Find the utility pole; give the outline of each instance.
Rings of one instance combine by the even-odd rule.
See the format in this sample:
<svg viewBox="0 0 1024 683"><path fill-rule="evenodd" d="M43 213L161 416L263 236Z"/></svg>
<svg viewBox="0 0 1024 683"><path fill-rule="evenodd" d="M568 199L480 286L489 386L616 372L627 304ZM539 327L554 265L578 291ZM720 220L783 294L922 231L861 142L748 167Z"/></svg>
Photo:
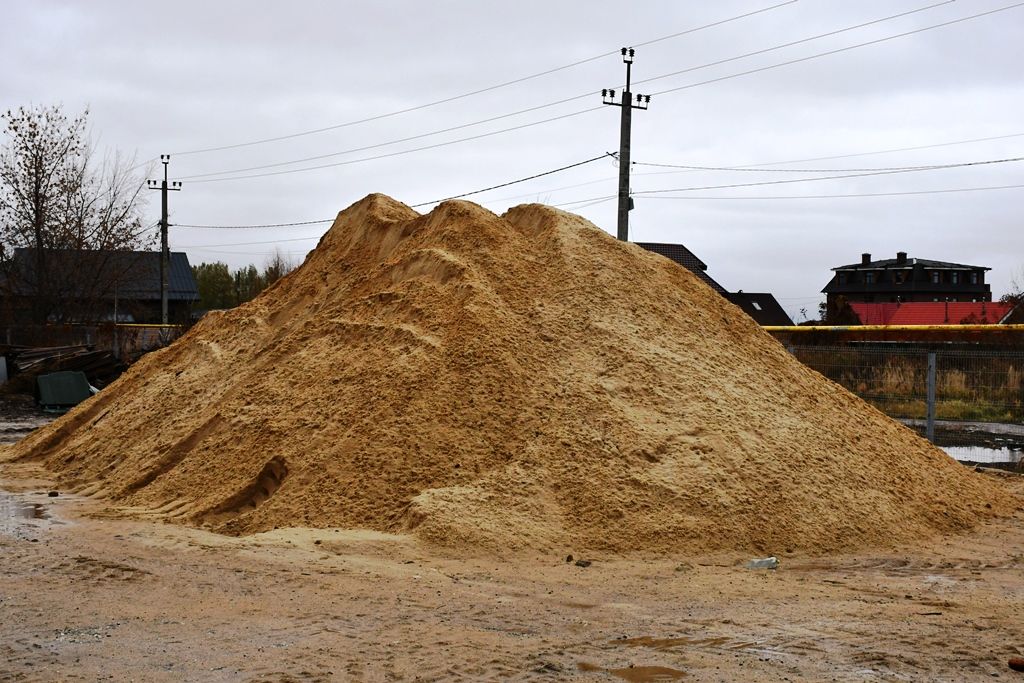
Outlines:
<svg viewBox="0 0 1024 683"><path fill-rule="evenodd" d="M628 230L630 203L630 156L631 134L631 113L633 109L647 110L651 96L637 94L635 104L631 90L631 68L635 49L622 47L621 52L626 68L626 83L620 103L615 101L616 93L614 89L602 89L603 104L621 107L620 138L617 239L628 242Z"/></svg>
<svg viewBox="0 0 1024 683"><path fill-rule="evenodd" d="M149 189L161 189L161 219L160 223L161 233L160 273L161 287L161 309L162 313L161 320L163 325L168 325L168 281L170 266L170 260L168 242L168 191L181 191L181 185L179 181L168 182L168 167L170 155L161 154L160 158L163 165L163 181L148 180Z"/></svg>

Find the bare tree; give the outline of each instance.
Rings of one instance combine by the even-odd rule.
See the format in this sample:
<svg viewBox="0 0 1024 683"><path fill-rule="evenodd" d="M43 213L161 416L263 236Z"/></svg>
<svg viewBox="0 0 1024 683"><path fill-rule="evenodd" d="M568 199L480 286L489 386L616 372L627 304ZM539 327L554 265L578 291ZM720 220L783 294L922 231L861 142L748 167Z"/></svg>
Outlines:
<svg viewBox="0 0 1024 683"><path fill-rule="evenodd" d="M263 279L263 288L268 287L295 269L296 267L295 261L282 253L277 247L267 261L262 275Z"/></svg>
<svg viewBox="0 0 1024 683"><path fill-rule="evenodd" d="M1024 303L1024 267L1022 267L1018 273L1012 276L1010 280L1010 290L1000 298L1001 302L1011 304L1015 306Z"/></svg>
<svg viewBox="0 0 1024 683"><path fill-rule="evenodd" d="M95 255L88 260L98 266L77 272L66 272L70 260L59 253L69 251L123 251L141 248L146 242L141 217L143 180L132 173L134 160L115 154L97 163L87 132L88 110L70 120L60 105L17 108L1 114L6 140L0 151L0 261L5 267L5 281L10 292L11 285L20 285L23 291L32 291L32 312L35 323L45 322L54 311L80 307L84 299L103 295L122 274L113 272ZM18 248L31 250L28 264L13 257ZM70 315L81 318L85 310ZM95 303L85 308L95 309Z"/></svg>

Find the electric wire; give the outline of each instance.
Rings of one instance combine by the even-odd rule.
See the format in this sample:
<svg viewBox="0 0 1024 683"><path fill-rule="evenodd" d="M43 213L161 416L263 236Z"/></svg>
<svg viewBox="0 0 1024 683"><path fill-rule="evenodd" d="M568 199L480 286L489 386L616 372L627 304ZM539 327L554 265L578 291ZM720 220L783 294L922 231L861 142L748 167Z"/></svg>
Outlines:
<svg viewBox="0 0 1024 683"><path fill-rule="evenodd" d="M630 195L656 198L660 194L672 192L685 192L748 187L885 175L901 173L971 167L1024 161L1024 156L1010 158L918 166L872 169L861 172L815 178L802 178L751 183L740 183L654 190L633 191ZM482 193L575 168L613 155L606 153L589 159L492 186L435 200L409 205L415 208ZM283 223L243 225L171 224L177 227L207 229L256 229L303 226L333 222L334 218L317 220ZM618 195L606 195L559 203L551 205L556 207L573 206L580 209L615 199ZM564 189L608 181L603 179L560 188ZM828 195L833 196L887 196L883 193L870 195ZM857 155L875 154L881 152L865 152ZM992 189L1006 189L1015 186L1006 186ZM994 139L990 138L980 138L973 141ZM551 192L556 190L546 190L539 193ZM1010 136L996 136L996 139ZM940 143L943 145L960 143ZM494 203L505 199L488 202Z"/></svg>
<svg viewBox="0 0 1024 683"><path fill-rule="evenodd" d="M232 144L178 152L173 154L180 156L228 150L302 137L388 118L456 101L555 73L611 56L619 54L619 50L614 50L529 75L461 94L398 110L361 119L296 133ZM799 0L787 0L783 2L732 17L639 43L635 43L633 47L641 47L722 25L796 3Z"/></svg>
<svg viewBox="0 0 1024 683"><path fill-rule="evenodd" d="M761 55L836 35L918 13L955 2L957 0L944 0L936 3L862 23L800 39L762 49L688 68L634 81L633 85L640 85L658 80L736 61L749 57Z"/></svg>
<svg viewBox="0 0 1024 683"><path fill-rule="evenodd" d="M607 153L582 161L533 175L481 189L451 196L441 199L409 205L413 208L416 208L441 202L473 195L501 188L542 177L588 164L611 156L608 152Z"/></svg>
<svg viewBox="0 0 1024 683"><path fill-rule="evenodd" d="M668 164L656 164L645 162L632 162L636 165L655 166L692 170L721 170L725 171L740 170L787 171L791 169L776 169L762 167L843 159L886 154L898 152L913 151L1014 138L1024 136L1024 132L1015 133L930 144L853 153L776 161L743 164L742 166L691 166ZM495 203L550 193L618 180L615 176L576 184L545 189L541 191L489 200L488 203ZM794 172L852 172L864 170L887 170L924 168L923 165L913 167L885 167L870 169L792 169ZM682 171L632 173L632 177L678 173ZM617 158L617 153L610 153L613 157Z"/></svg>
<svg viewBox="0 0 1024 683"><path fill-rule="evenodd" d="M784 173L849 173L883 171L887 172L929 170L943 166L934 164L926 165L885 167L808 169L790 169L755 167L723 167L697 166L644 162L631 162L636 165L665 168L671 168L701 171L752 172L763 173L777 172Z"/></svg>
<svg viewBox="0 0 1024 683"><path fill-rule="evenodd" d="M186 176L181 179L196 182L200 179L268 169L325 159L385 147L480 125L595 96L594 90L577 95L480 120L370 145L279 162ZM636 83L645 83L773 51L854 30L871 25L899 18L947 4L956 0L943 0L943 2L935 3L909 11L895 14L791 42L722 60L716 61L645 79ZM416 148L401 154L419 151L479 138L469 137L431 146ZM595 107L565 115L569 117L600 110L604 107ZM499 130L482 137L513 131L528 126L518 126ZM358 163L384 158L390 155L383 155L352 161ZM323 165L292 171L319 170L331 166ZM537 125L557 120L562 117L553 117L530 125ZM264 175L234 177L229 179L244 179Z"/></svg>
<svg viewBox="0 0 1024 683"><path fill-rule="evenodd" d="M652 97L676 92L766 71L848 51L889 41L935 29L941 28L1024 6L1024 1L936 24L873 40L827 51L737 73L650 93Z"/></svg>
<svg viewBox="0 0 1024 683"><path fill-rule="evenodd" d="M1024 136L1024 132L1009 134L921 145L864 152L767 162L749 163L735 166L719 167L702 167L726 170L744 170L740 167L755 168L781 165L822 161L828 161L909 151L915 151L1006 139ZM633 173L633 176L669 175L694 172L687 167L683 170ZM763 169L767 171L781 171L784 169Z"/></svg>
<svg viewBox="0 0 1024 683"><path fill-rule="evenodd" d="M319 170L398 156L484 138L531 127L600 110L602 105L532 122L485 133L395 152L345 161L281 171L219 178L208 177L299 163L305 160L293 160L243 169L228 170L184 177L183 180L202 178L190 182L201 183L232 181ZM1019 2L1011 5L869 41L807 56L656 92L651 96L667 94L757 73L888 41L990 15L1022 6L1024 2ZM572 101L590 96L588 93L573 97L488 119L489 121ZM305 159L319 159L351 153L356 150L346 150ZM442 132L447 132L476 125L481 122L472 122L448 128ZM874 23L904 16L907 12L869 22ZM376 148L393 144L400 141L391 141L360 149ZM429 136L435 133L425 133L407 139L415 139ZM856 25L847 29L832 31L830 35L862 26ZM938 5L930 5L915 11L922 11ZM669 75L647 79L649 81Z"/></svg>
<svg viewBox="0 0 1024 683"><path fill-rule="evenodd" d="M410 205L411 209L445 201L469 196L551 175L588 164L607 158L611 158L611 154L606 152L590 158L559 167L484 188L450 196L440 199ZM333 222L334 219L315 220L286 223L251 225L213 225L191 224L173 224L177 227L209 229L251 229L268 228L291 227Z"/></svg>
<svg viewBox="0 0 1024 683"><path fill-rule="evenodd" d="M598 106L533 122L449 141L368 157L296 169L220 178L210 178L191 181L191 184L198 184L241 180L281 175L318 170L361 163L375 160L400 156L421 151L439 148L454 144L486 138L504 133L528 128L559 120L577 116L602 109Z"/></svg>
<svg viewBox="0 0 1024 683"><path fill-rule="evenodd" d="M1009 158L935 165L920 167L911 167L895 170L882 170L826 176L811 178L799 178L784 180L775 180L746 183L741 183L652 190L644 190L632 192L633 196L644 196L675 192L682 192L776 185L853 178L947 169L983 166L1024 161L1024 157Z"/></svg>
<svg viewBox="0 0 1024 683"><path fill-rule="evenodd" d="M253 229L266 228L289 227L301 226L332 222L335 219L322 219L320 220L315 220L284 223L249 225L213 225L172 223L172 227L187 228L212 229Z"/></svg>
<svg viewBox="0 0 1024 683"><path fill-rule="evenodd" d="M323 154L311 156L285 161L220 171L185 176L180 179L186 181L238 173L243 173L274 168L330 158L384 147L425 138L509 118L534 111L590 97L593 93L581 95L527 108L481 120L384 142ZM596 107L585 111L595 111L600 108Z"/></svg>
<svg viewBox="0 0 1024 683"><path fill-rule="evenodd" d="M858 193L819 195L785 195L763 196L704 196L682 195L676 196L654 195L646 198L652 199L681 200L792 200L815 199L853 198L868 197L886 197L941 194L1016 189L1024 188L1024 184L1013 184L1009 185L972 187L966 188L949 188L928 190L870 193Z"/></svg>
<svg viewBox="0 0 1024 683"><path fill-rule="evenodd" d="M292 238L261 241L234 243L202 245L176 245L176 249L198 249L215 248L237 246L246 246L275 244L285 242L293 242L315 240L319 240L321 235L306 237Z"/></svg>

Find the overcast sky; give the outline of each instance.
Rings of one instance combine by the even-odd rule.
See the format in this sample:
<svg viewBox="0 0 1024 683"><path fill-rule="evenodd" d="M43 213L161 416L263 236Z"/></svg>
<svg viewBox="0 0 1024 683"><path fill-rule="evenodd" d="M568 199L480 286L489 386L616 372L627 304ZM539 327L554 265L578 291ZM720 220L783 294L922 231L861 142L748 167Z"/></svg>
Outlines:
<svg viewBox="0 0 1024 683"><path fill-rule="evenodd" d="M171 152L171 178L184 179L184 190L172 196L172 224L246 225L327 219L370 192L384 192L410 205L451 196L572 164L618 148L618 107L601 107L600 88L622 86L624 71L619 49L777 5L783 0L660 1L374 2L72 2L3 0L0 33L8 59L0 74L0 108L61 102L70 113L89 106L91 128L101 147L149 158ZM832 266L858 261L863 251L883 259L903 250L916 257L989 266L994 298L1023 277L1022 189L869 197L805 198L824 195L897 193L1024 184L1024 162L759 186L646 194L650 191L848 174L844 171L984 161L1024 156L1024 6L866 46L711 83L703 82L911 31L1010 5L1014 0L799 0L762 13L636 48L633 81L690 70L633 87L634 92L651 93L700 84L653 97L649 111L634 112L633 161L694 166L739 166L777 162L777 168L831 170L815 174L634 168L631 240L683 243L709 265L709 274L729 290L772 291L795 319L815 311ZM499 213L523 201L565 205L614 235L616 202L583 203L616 194L617 170L610 158L470 198ZM172 226L171 247L188 252L191 263L221 260L233 266L264 262L275 244L299 261L329 225L225 231ZM604 54L601 58L506 87L358 125L339 125L452 97ZM229 175L247 175L356 161L317 170L217 182L195 176L320 156L324 159ZM936 4L931 9L710 67L701 66ZM231 149L188 154L193 151L334 127L331 131ZM437 135L427 134L590 93L580 99ZM575 116L406 154L394 154L588 110ZM1001 139L879 154L867 153L1016 134ZM780 162L855 154L862 156L792 164ZM153 193L147 214L158 219L159 198Z"/></svg>

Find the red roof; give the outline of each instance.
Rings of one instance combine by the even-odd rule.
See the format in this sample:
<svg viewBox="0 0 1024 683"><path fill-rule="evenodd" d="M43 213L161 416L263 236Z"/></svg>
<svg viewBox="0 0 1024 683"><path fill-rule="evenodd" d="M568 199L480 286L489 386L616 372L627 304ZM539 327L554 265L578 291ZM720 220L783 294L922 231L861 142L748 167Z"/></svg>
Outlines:
<svg viewBox="0 0 1024 683"><path fill-rule="evenodd" d="M850 302L850 306L860 319L862 324L879 325L921 325L994 324L999 323L1014 307L1010 304L991 302L931 302L877 303Z"/></svg>
<svg viewBox="0 0 1024 683"><path fill-rule="evenodd" d="M869 325L885 325L890 324L891 319L901 304L895 303L867 303L851 302L850 306L857 314L862 324Z"/></svg>

